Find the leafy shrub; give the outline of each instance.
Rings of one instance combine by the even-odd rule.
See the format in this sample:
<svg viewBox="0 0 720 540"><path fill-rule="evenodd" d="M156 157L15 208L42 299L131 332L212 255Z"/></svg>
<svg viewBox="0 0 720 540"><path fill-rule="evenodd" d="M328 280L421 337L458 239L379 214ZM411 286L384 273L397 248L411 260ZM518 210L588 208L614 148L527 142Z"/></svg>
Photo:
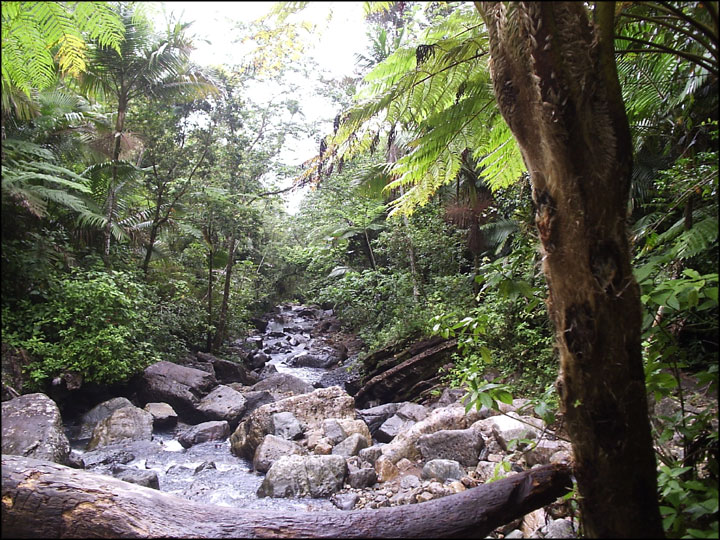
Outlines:
<svg viewBox="0 0 720 540"><path fill-rule="evenodd" d="M33 304L24 300L18 309L3 308L3 338L12 345L25 349L34 358L27 369L31 382L38 387L49 380L64 373L80 374L86 382L113 383L122 381L160 358L152 342L151 306L145 286L134 281L131 274L123 272L84 271L60 280L51 285L46 303Z"/></svg>

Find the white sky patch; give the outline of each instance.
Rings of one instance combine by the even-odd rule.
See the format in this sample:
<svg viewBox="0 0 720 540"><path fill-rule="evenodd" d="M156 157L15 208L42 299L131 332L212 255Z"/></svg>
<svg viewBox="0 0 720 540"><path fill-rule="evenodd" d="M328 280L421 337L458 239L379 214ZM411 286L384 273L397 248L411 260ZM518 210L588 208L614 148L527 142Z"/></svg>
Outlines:
<svg viewBox="0 0 720 540"><path fill-rule="evenodd" d="M233 43L237 36L233 29L236 22L241 21L247 23L266 15L274 6L274 2L150 2L146 3L154 15L159 28L165 19L163 12L173 13L184 22L193 22L189 32L197 37L196 49L191 56L192 60L201 65L238 64L239 45ZM321 69L334 78L352 76L355 68L355 55L366 50L368 41L363 11L362 2L311 2L304 10L289 20L305 20L316 24L318 28L317 40L308 52L316 61ZM300 89L296 98L301 104L302 110L307 120L323 120L327 125L327 132L332 131L332 121L337 112L334 105L327 99L314 93L312 81L300 81ZM298 165L317 154L319 142L313 138L290 142L280 158L289 165ZM288 211L292 213L296 212L304 190L290 193L286 198ZM270 88L258 88L259 94L273 92Z"/></svg>

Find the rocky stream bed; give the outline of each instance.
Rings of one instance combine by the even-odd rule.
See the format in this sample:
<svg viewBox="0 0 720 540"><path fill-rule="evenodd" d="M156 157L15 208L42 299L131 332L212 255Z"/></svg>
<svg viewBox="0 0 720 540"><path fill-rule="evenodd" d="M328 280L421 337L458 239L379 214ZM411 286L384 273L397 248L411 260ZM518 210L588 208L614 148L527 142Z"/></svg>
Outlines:
<svg viewBox="0 0 720 540"><path fill-rule="evenodd" d="M396 384L408 385L402 377L391 383L389 374L403 366L422 380L425 360L447 346L432 341L422 350L400 351L375 360L374 372L362 374L354 344L342 336L331 311L301 305L282 305L258 323L259 332L232 344L225 359L198 352L181 365L162 362L151 366L116 397L97 402L90 408L72 407L76 414L62 416L56 404L44 394L29 394L3 402L3 453L43 459L106 475L202 503L235 508L305 512L373 509L422 503L475 488L479 485L550 463L570 463L570 445L524 410L527 400L516 400L500 414L485 409L465 411L461 391L445 389L441 396L421 402L387 400ZM576 525L567 503L554 503L492 531L491 538L554 538L575 536Z"/></svg>

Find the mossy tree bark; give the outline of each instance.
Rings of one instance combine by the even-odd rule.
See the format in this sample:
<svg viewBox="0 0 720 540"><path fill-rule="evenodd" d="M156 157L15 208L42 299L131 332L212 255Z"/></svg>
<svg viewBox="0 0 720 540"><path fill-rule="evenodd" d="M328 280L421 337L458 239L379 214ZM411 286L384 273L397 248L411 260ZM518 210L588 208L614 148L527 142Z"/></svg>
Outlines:
<svg viewBox="0 0 720 540"><path fill-rule="evenodd" d="M537 229L542 243L543 266L549 289L547 306L555 327L562 368L557 385L576 461L575 469L585 530L589 537L663 537L658 507L656 465L649 422L641 350L641 307L638 286L633 276L626 227L626 218L632 161L631 137L615 68L613 41L614 3L597 2L594 9L594 22L590 22L584 3L569 2L475 3L488 27L494 89L500 110L517 140L532 180Z"/></svg>

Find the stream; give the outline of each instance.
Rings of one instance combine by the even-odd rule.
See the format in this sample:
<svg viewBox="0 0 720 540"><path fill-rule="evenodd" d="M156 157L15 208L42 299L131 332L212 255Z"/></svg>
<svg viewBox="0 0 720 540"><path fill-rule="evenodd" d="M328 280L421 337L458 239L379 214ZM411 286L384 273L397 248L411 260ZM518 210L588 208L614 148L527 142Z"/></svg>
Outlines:
<svg viewBox="0 0 720 540"><path fill-rule="evenodd" d="M157 473L160 491L170 493L189 500L215 505L253 509L295 510L299 511L338 510L328 499L257 498L256 493L265 475L252 471L252 463L231 453L229 440L204 442L185 449L177 440L177 434L188 426L179 422L172 430L153 432L153 441L140 441L132 443L130 451L131 459L123 462L125 466ZM310 331L317 322L310 309L304 306L292 305L282 305L269 322L264 333L260 334L262 341L262 349L271 359L266 363L273 365L281 373L289 373L311 384L316 382L329 370L324 368L306 367L292 367L289 362L294 356L311 351L316 355L332 351L313 337ZM76 459L85 456L88 439L73 438L78 426L76 422L68 422L65 427ZM101 463L91 471L109 474L113 465ZM248 339L257 341L257 336Z"/></svg>

